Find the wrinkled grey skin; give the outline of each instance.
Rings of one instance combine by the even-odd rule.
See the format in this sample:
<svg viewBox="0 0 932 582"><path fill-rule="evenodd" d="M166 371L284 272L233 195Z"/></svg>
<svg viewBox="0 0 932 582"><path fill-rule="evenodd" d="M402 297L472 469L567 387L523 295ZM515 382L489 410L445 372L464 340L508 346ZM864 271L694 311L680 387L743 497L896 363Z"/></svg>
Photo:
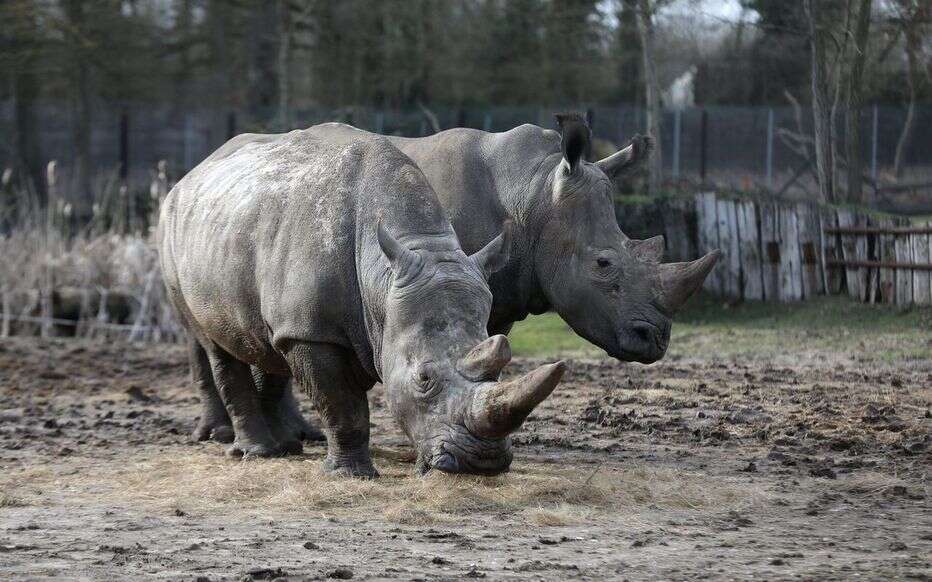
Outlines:
<svg viewBox="0 0 932 582"><path fill-rule="evenodd" d="M288 377L294 377L315 402L328 443L325 470L353 476L375 477L369 453L369 418L366 390L382 380L391 410L418 450L418 469L495 474L507 470L511 460L509 433L552 391L563 372L563 363L546 366L508 385L496 380L507 358L507 340L500 336L489 338L485 327L493 301L485 279L507 259L507 236L497 236L470 257L465 254L422 172L383 138L346 127L318 127L281 135L242 135L227 143L180 181L164 201L157 238L167 293L195 344L192 355L210 374L236 434L230 454L268 456L300 448L281 416L280 402Z"/></svg>
<svg viewBox="0 0 932 582"><path fill-rule="evenodd" d="M488 327L490 334L506 334L515 322L553 309L580 335L620 360L650 363L662 358L668 346L672 314L696 291L717 260L718 251L690 263L660 264L664 246L663 236L641 241L630 239L619 229L613 209L614 182L638 170L649 158L653 141L636 135L628 147L594 164L582 159L590 147L590 132L580 117L561 117L561 133L527 124L503 133L491 133L470 129L452 129L424 138L387 138L416 163L435 190L466 252L475 252L502 231L505 221L512 221L513 240L509 260L489 281L494 300ZM347 127L336 124L324 124L329 127ZM292 409L291 416L301 416Z"/></svg>
<svg viewBox="0 0 932 582"><path fill-rule="evenodd" d="M469 129L451 129L425 138L388 138L420 167L437 193L465 251L482 247L509 219L514 225L512 250L507 264L489 279L494 301L489 326L490 333L507 333L515 321L551 310L556 311L576 333L605 350L612 358L649 364L663 357L669 342L672 314L698 289L718 258L717 251L692 263L660 265L664 246L662 236L642 241L628 239L619 228L613 210L614 181L638 169L650 158L652 140L637 135L629 146L610 157L591 164L582 158L591 145L588 128L577 116L559 116L564 134L527 124L503 133L490 133Z"/></svg>

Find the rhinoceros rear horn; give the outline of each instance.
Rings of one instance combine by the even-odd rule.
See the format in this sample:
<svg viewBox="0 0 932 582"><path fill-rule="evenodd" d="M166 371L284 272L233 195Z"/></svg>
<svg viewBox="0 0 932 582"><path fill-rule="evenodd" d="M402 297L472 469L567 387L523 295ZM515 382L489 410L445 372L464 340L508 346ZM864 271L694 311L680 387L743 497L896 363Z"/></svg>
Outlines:
<svg viewBox="0 0 932 582"><path fill-rule="evenodd" d="M483 272L484 276L488 280L491 275L503 267L507 262L510 256L512 222L508 220L504 223L502 232L496 237L482 248L471 256Z"/></svg>
<svg viewBox="0 0 932 582"><path fill-rule="evenodd" d="M628 146L606 158L596 162L597 166L604 171L607 176L614 180L629 174L643 166L650 157L654 148L654 139L650 136L635 135Z"/></svg>
<svg viewBox="0 0 932 582"><path fill-rule="evenodd" d="M556 363L542 366L520 378L507 382L501 382L484 387L475 395L467 422L468 429L478 436L488 438L503 438L518 428L538 404L551 394L561 379L566 368L565 363L561 361Z"/></svg>
<svg viewBox="0 0 932 582"><path fill-rule="evenodd" d="M400 276L404 273L411 271L413 266L419 262L419 258L417 254L404 246L393 237L384 226L380 218L377 225L377 236L380 247L383 253L388 259L392 269L396 276Z"/></svg>
<svg viewBox="0 0 932 582"><path fill-rule="evenodd" d="M659 265L660 272L661 292L658 301L666 310L673 312L680 308L702 285L706 277L715 265L722 252L715 250L692 262L670 263Z"/></svg>
<svg viewBox="0 0 932 582"><path fill-rule="evenodd" d="M511 354L510 345L505 335L495 335L485 340L479 344L458 361L457 370L467 378L474 381L492 381L497 380L502 370L511 361Z"/></svg>

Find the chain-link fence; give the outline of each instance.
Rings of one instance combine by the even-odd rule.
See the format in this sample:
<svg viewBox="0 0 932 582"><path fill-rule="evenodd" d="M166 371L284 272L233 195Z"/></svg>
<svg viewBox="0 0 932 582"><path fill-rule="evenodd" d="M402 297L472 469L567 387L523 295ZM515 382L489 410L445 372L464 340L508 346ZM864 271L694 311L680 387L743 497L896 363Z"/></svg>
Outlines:
<svg viewBox="0 0 932 582"><path fill-rule="evenodd" d="M554 128L553 107L436 108L432 110L382 111L366 108L296 109L285 124L272 111L249 114L243 111L208 109L179 109L168 106L138 103L119 106L95 106L91 124L91 165L93 174L114 173L124 164L126 178L133 186L147 184L158 160L168 160L171 174L176 177L190 169L231 136L243 132L268 132L305 127L325 121L343 121L374 132L410 136L430 135L435 124L442 128L465 127L502 132L525 122ZM783 190L793 176L800 176L792 187L813 192L812 173L802 152L812 128L810 109L718 106L665 111L661 138L665 177L674 180L699 180L741 189ZM865 171L870 178L883 180L891 171L907 113L905 107L867 106L862 111L861 130ZM39 106L38 148L43 162L57 159L62 176L67 177L74 157L72 118L63 104L44 103ZM932 105L916 108L913 130L902 156L902 180L915 183L932 181ZM646 131L646 110L633 106L578 108L589 112L595 136L620 147L634 134ZM0 141L0 168L15 165L13 103L0 103L0 133L7 137ZM843 133L843 114L837 114L839 131Z"/></svg>

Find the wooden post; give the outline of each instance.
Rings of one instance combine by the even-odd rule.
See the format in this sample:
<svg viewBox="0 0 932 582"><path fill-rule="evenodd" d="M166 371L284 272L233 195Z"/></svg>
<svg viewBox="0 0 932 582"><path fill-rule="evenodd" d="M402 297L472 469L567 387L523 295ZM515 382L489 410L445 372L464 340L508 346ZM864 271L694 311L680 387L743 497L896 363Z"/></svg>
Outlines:
<svg viewBox="0 0 932 582"><path fill-rule="evenodd" d="M879 288L880 298L883 303L896 303L895 284L896 273L894 269L888 268L881 268L879 271ZM879 248L878 255L881 262L891 263L896 261L895 244L896 236L892 234L882 234L878 236L878 244ZM889 228L894 227L896 223L890 219L884 219L880 221L880 226L884 228Z"/></svg>
<svg viewBox="0 0 932 582"><path fill-rule="evenodd" d="M912 297L913 285L912 270L908 269L896 269L896 304L905 307L911 305L914 297ZM912 262L912 255L909 235L900 235L896 237L895 248L896 261L904 263ZM908 220L902 219L898 221L899 225L904 226L908 224Z"/></svg>
<svg viewBox="0 0 932 582"><path fill-rule="evenodd" d="M926 270L917 269L913 271L913 303L916 305L930 305L930 271ZM930 254L929 235L923 234L911 234L909 236L912 249L913 262L920 264L929 264L930 260Z"/></svg>
<svg viewBox="0 0 932 582"><path fill-rule="evenodd" d="M716 202L717 221L720 247L724 256L723 267L719 272L722 278L722 285L723 295L730 299L741 299L741 268L740 245L735 204L732 200L720 200Z"/></svg>
<svg viewBox="0 0 932 582"><path fill-rule="evenodd" d="M2 309L2 323L0 323L0 337L6 338L10 336L11 331L12 303L10 297L10 291L8 287L4 286L0 291L0 309Z"/></svg>
<svg viewBox="0 0 932 582"><path fill-rule="evenodd" d="M775 206L763 203L760 207L760 223L763 291L763 298L768 301L776 301L780 300L779 267L781 260L780 233L778 217Z"/></svg>
<svg viewBox="0 0 932 582"><path fill-rule="evenodd" d="M694 259L686 217L689 200L669 199L663 203L663 211L662 218L667 246L667 261L688 261Z"/></svg>
<svg viewBox="0 0 932 582"><path fill-rule="evenodd" d="M758 226L757 209L755 203L750 201L737 203L738 230L740 239L740 248L741 266L743 277L743 297L747 300L764 300L764 294L762 274L762 260L760 238Z"/></svg>
<svg viewBox="0 0 932 582"><path fill-rule="evenodd" d="M841 293L844 286L845 277L842 269L836 266L832 266L830 262L841 260L842 256L839 239L839 235L826 232L826 229L838 226L837 213L830 209L820 212L819 218L822 231L821 242L821 248L824 283L826 294L837 295Z"/></svg>
<svg viewBox="0 0 932 582"><path fill-rule="evenodd" d="M779 269L780 277L780 297L782 301L797 301L803 298L800 248L799 247L799 231L796 210L794 206L780 206L779 211L779 216L781 243L781 249Z"/></svg>
<svg viewBox="0 0 932 582"><path fill-rule="evenodd" d="M849 297L861 301L866 291L866 280L862 283L858 267L845 267L845 278ZM856 261L861 259L858 252L859 240L857 235L840 235L842 255L845 261ZM856 216L853 211L847 210L837 210L838 227L852 227L857 226L858 221ZM862 258L866 260L866 255Z"/></svg>
<svg viewBox="0 0 932 582"><path fill-rule="evenodd" d="M810 298L825 292L821 258L820 227L818 217L818 209L805 203L799 203L796 208L797 219L799 232L799 244L802 279L802 294L804 298Z"/></svg>
<svg viewBox="0 0 932 582"><path fill-rule="evenodd" d="M702 200L697 200L697 219L700 235L701 254L720 248L716 208L716 198L714 193L708 192L696 196ZM711 275L707 277L704 283L704 289L715 294L721 294L723 290L721 274L722 266L722 261L718 262Z"/></svg>

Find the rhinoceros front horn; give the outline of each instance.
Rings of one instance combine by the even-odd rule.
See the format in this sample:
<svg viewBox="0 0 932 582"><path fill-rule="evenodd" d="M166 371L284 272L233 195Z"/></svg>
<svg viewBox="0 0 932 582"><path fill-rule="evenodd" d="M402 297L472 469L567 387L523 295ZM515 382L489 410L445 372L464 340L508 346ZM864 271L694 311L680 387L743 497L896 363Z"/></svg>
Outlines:
<svg viewBox="0 0 932 582"><path fill-rule="evenodd" d="M458 361L457 370L467 378L474 381L490 381L497 380L502 370L511 360L511 354L510 345L505 335L495 335L485 340L479 344Z"/></svg>
<svg viewBox="0 0 932 582"><path fill-rule="evenodd" d="M503 438L518 428L538 404L550 395L561 379L566 368L565 362L561 361L556 363L542 366L522 377L508 382L500 382L483 387L474 397L467 424L470 431L479 436L487 438Z"/></svg>
<svg viewBox="0 0 932 582"><path fill-rule="evenodd" d="M660 273L661 291L658 301L666 310L673 312L677 310L701 287L706 277L715 265L721 254L720 250L715 250L698 259L690 262L659 264Z"/></svg>

